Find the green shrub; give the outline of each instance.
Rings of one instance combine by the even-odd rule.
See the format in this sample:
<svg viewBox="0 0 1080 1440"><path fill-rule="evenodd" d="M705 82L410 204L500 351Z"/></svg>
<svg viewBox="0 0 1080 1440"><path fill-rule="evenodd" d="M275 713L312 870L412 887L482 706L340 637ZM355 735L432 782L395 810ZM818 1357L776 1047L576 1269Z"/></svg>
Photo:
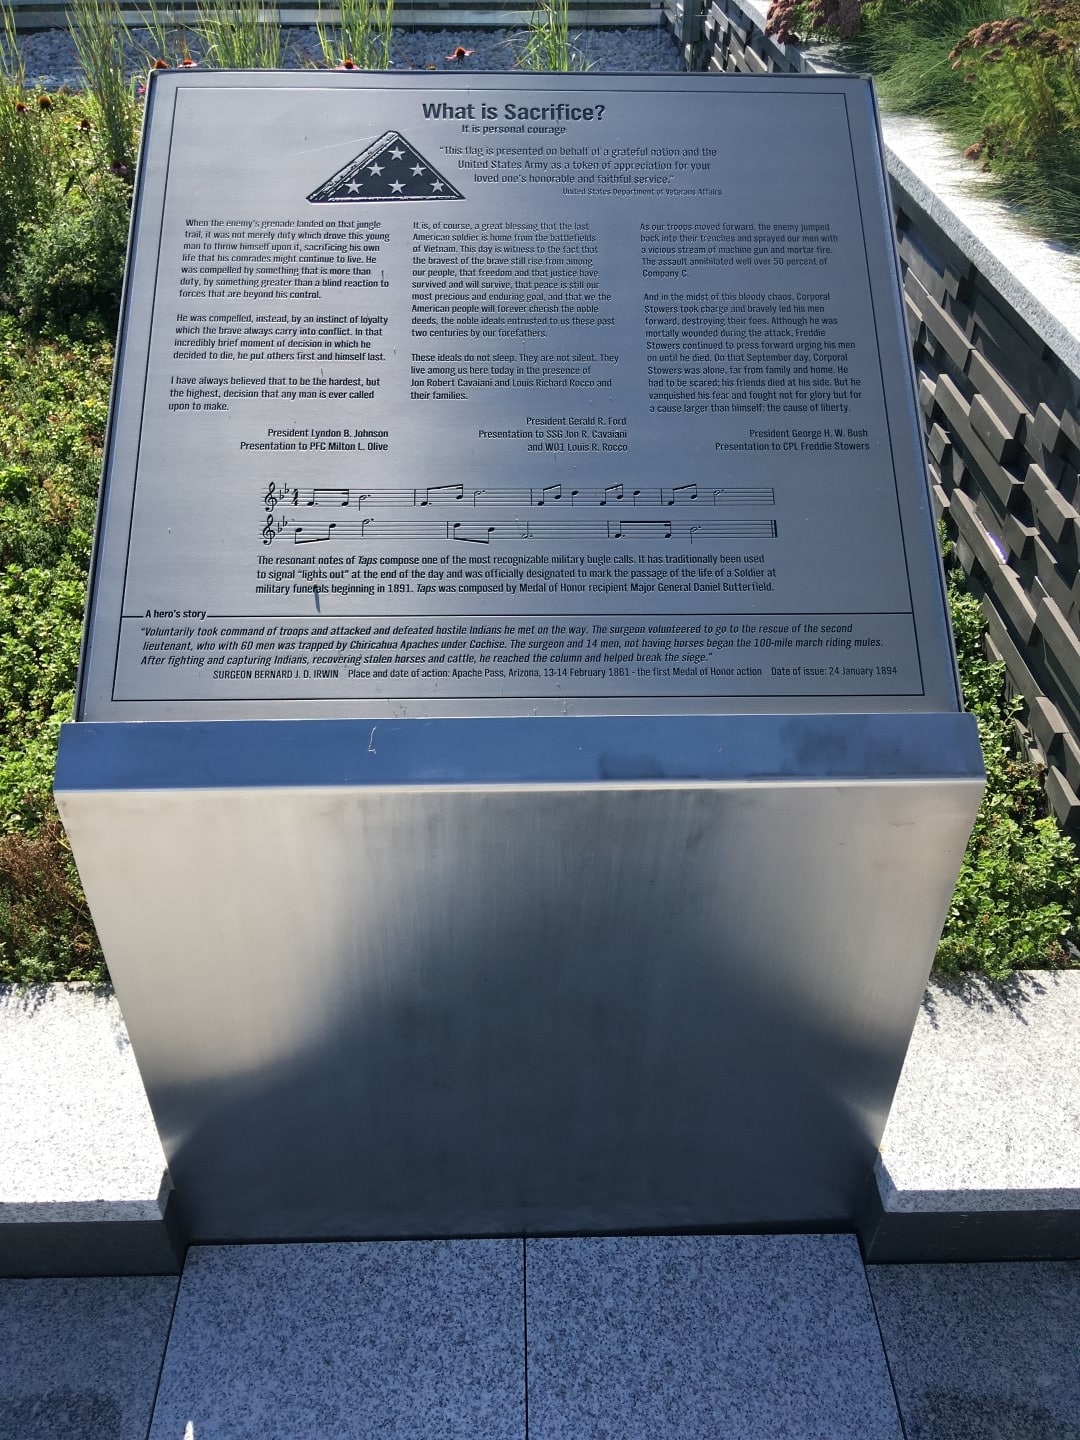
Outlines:
<svg viewBox="0 0 1080 1440"><path fill-rule="evenodd" d="M0 983L35 984L74 980L102 983L109 978L70 851L58 817L53 817L32 836L18 833L0 835Z"/></svg>
<svg viewBox="0 0 1080 1440"><path fill-rule="evenodd" d="M25 91L0 65L0 308L22 313L28 324L83 335L115 333L129 225L130 189L127 180L103 165L96 106L91 97Z"/></svg>
<svg viewBox="0 0 1080 1440"><path fill-rule="evenodd" d="M1003 979L1015 968L1045 968L1075 963L1075 944L1080 935L1080 862L1075 845L1060 829L1048 808L1038 769L1018 756L1012 721L1020 706L1007 698L1004 665L988 662L983 651L983 620L978 600L967 591L962 571L956 565L949 570L950 604L966 707L976 716L987 773L987 788L962 865L935 962L937 972L947 974L977 970L992 979Z"/></svg>
<svg viewBox="0 0 1080 1440"><path fill-rule="evenodd" d="M19 249L19 237L24 228L44 222L52 212L58 197L58 178L63 162L63 147L55 122L53 98L28 91L15 40L14 19L6 5L0 12L0 190L0 291L6 284Z"/></svg>
<svg viewBox="0 0 1080 1440"><path fill-rule="evenodd" d="M781 40L840 39L838 57L848 67L873 73L884 106L901 112L931 116L981 168L991 174L1002 197L1019 205L1046 236L1080 245L1080 0L867 0L773 0L766 29Z"/></svg>
<svg viewBox="0 0 1080 1440"><path fill-rule="evenodd" d="M950 52L950 60L963 77L979 119L980 133L966 153L994 173L1005 196L1021 204L1050 237L1080 242L1080 75L1076 66L1080 39L1080 0L1032 0L1005 18L989 19L965 32Z"/></svg>
<svg viewBox="0 0 1080 1440"><path fill-rule="evenodd" d="M72 186L50 220L26 235L11 283L13 302L23 320L35 329L49 329L75 336L114 335L117 326L129 227L130 194L126 181L106 171L87 177L79 187Z"/></svg>
<svg viewBox="0 0 1080 1440"><path fill-rule="evenodd" d="M872 71L880 98L890 108L904 112L949 119L974 136L979 130L979 104L949 55L959 38L992 15L1005 13L1008 0L919 0L907 5L890 0L864 12L867 20L855 38L841 47L841 55L853 68Z"/></svg>
<svg viewBox="0 0 1080 1440"><path fill-rule="evenodd" d="M0 982L104 978L104 966L51 793L59 726L71 713L111 370L112 346L105 340L82 345L35 338L9 317L0 317L0 632Z"/></svg>
<svg viewBox="0 0 1080 1440"><path fill-rule="evenodd" d="M20 251L20 237L24 231L47 221L56 202L57 191L52 133L56 126L49 115L24 101L12 101L12 90L0 84L0 290L7 287Z"/></svg>
<svg viewBox="0 0 1080 1440"><path fill-rule="evenodd" d="M133 182L136 153L141 122L141 111L132 82L128 81L126 47L130 40L130 32L121 15L118 0L80 0L69 10L69 26L94 112L94 132L101 164Z"/></svg>
<svg viewBox="0 0 1080 1440"><path fill-rule="evenodd" d="M0 810L5 828L34 829L51 814L51 782L60 722L71 717L85 597L85 569L75 557L67 556L50 570L10 566L0 578L0 689L4 707L2 721L8 750L0 770Z"/></svg>

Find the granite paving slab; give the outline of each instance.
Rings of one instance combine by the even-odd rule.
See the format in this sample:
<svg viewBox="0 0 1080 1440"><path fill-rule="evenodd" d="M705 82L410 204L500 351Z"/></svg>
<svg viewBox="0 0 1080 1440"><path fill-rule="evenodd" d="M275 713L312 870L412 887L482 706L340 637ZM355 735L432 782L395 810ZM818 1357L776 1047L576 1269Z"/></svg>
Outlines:
<svg viewBox="0 0 1080 1440"><path fill-rule="evenodd" d="M869 1266L868 1274L908 1440L1080 1440L1080 1262L1051 1262Z"/></svg>
<svg viewBox="0 0 1080 1440"><path fill-rule="evenodd" d="M522 1255L521 1240L344 1243L194 1247L188 1252L151 1431L151 1440L375 1440L379 1435L409 1440L523 1440L525 1433Z"/></svg>
<svg viewBox="0 0 1080 1440"><path fill-rule="evenodd" d="M182 1246L168 1171L116 997L107 989L72 984L24 988L0 986L0 1276L178 1274Z"/></svg>
<svg viewBox="0 0 1080 1440"><path fill-rule="evenodd" d="M880 1148L877 1177L883 1205L891 1212L1062 1210L1080 1206L1080 971L1044 972L1019 972L1013 982L999 987L977 978L954 983L932 980L920 1012Z"/></svg>
<svg viewBox="0 0 1080 1440"><path fill-rule="evenodd" d="M0 1440L145 1440L178 1282L172 1277L148 1277L0 1280Z"/></svg>
<svg viewBox="0 0 1080 1440"><path fill-rule="evenodd" d="M530 1440L766 1440L899 1440L902 1433L857 1244L850 1236L681 1236L530 1241L526 1250Z"/></svg>
<svg viewBox="0 0 1080 1440"><path fill-rule="evenodd" d="M83 985L50 985L21 990L5 985L0 991L0 1223L45 1221L160 1220L169 1186L164 1157L117 1001L110 991Z"/></svg>

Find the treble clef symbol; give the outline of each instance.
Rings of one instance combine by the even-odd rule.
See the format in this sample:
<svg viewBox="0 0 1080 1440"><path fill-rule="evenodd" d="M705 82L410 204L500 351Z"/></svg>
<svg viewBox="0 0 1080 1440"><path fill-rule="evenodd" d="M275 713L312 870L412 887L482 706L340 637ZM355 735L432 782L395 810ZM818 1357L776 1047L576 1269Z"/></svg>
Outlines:
<svg viewBox="0 0 1080 1440"><path fill-rule="evenodd" d="M275 529L273 521L273 515L271 511L262 530L263 543L267 545L271 544L275 536Z"/></svg>
<svg viewBox="0 0 1080 1440"><path fill-rule="evenodd" d="M264 497L264 505L272 512L279 498L276 488L275 482L271 481Z"/></svg>

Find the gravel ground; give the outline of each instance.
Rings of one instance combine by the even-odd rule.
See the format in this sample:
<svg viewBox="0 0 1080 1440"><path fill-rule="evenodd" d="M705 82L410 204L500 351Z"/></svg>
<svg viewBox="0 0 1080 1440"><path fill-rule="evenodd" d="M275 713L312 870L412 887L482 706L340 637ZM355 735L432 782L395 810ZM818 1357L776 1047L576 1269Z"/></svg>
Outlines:
<svg viewBox="0 0 1080 1440"><path fill-rule="evenodd" d="M460 70L497 71L513 69L523 32L475 30L447 31L395 30L392 45L393 68L404 70ZM660 27L621 30L599 29L584 30L575 36L575 45L586 67L595 72L648 73L680 72L685 68L670 32ZM66 30L50 30L24 35L19 41L28 77L45 89L81 88L82 80L73 43ZM299 27L287 29L286 69L321 65L321 54L315 28ZM129 54L131 76L142 74L155 56L149 32L135 31ZM449 58L456 47L464 46L474 53L460 61ZM201 59L196 37L189 38L191 57Z"/></svg>

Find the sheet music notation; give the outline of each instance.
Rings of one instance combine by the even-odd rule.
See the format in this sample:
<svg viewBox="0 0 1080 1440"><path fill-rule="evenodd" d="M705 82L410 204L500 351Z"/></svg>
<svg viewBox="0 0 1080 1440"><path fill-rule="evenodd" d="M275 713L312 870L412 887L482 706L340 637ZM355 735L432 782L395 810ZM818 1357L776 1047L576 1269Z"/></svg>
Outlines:
<svg viewBox="0 0 1080 1440"><path fill-rule="evenodd" d="M270 513L261 534L265 545L281 539L296 545L313 545L346 539L375 542L393 540L443 540L467 546L545 539L562 542L610 540L648 542L673 541L692 545L696 540L746 538L763 539L776 537L776 521L765 519L728 519L695 521L664 519L618 519L564 522L534 519L489 523L473 521L384 521L372 516L359 521L308 522L304 524Z"/></svg>
<svg viewBox="0 0 1080 1440"><path fill-rule="evenodd" d="M773 486L718 487L692 482L668 486L627 486L621 483L591 487L576 487L558 483L526 489L503 487L467 487L459 482L407 489L371 489L322 486L304 487L280 486L271 480L262 501L271 514L278 508L326 507L363 509L384 506L419 508L451 506L536 508L645 507L679 509L689 505L708 508L730 505L772 506L776 501Z"/></svg>

